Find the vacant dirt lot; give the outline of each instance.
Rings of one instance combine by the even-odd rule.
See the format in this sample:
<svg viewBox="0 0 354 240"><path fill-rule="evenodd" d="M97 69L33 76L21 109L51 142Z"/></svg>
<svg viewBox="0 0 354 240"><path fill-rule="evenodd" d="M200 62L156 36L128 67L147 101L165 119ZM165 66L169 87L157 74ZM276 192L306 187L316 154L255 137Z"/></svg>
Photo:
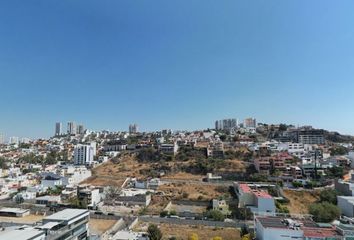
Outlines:
<svg viewBox="0 0 354 240"><path fill-rule="evenodd" d="M196 175L188 173L182 172L178 172L180 173L169 174L161 178L164 179L172 179L181 180L185 179L194 180L201 180L205 177L207 176L203 175Z"/></svg>
<svg viewBox="0 0 354 240"><path fill-rule="evenodd" d="M170 184L165 184L159 187L158 191L163 191L165 194L167 196L174 200L188 199L191 200L210 200L214 198L218 198L220 196L224 194L228 194L228 190L218 186L205 184L200 184L190 183L186 184L178 183L168 183Z"/></svg>
<svg viewBox="0 0 354 240"><path fill-rule="evenodd" d="M223 240L240 240L240 235L238 230L233 228L219 228L199 226L179 225L163 224L159 224L160 229L163 234L163 240L167 240L172 237L176 237L179 240L187 240L190 235L194 233L198 235L199 239L204 240L210 240L216 236L222 237ZM148 224L143 222L142 224L138 225L135 230L140 231L146 231Z"/></svg>
<svg viewBox="0 0 354 240"><path fill-rule="evenodd" d="M89 223L89 227L92 232L96 234L102 234L111 228L117 221L116 220L112 220L94 219L90 219Z"/></svg>
<svg viewBox="0 0 354 240"><path fill-rule="evenodd" d="M319 192L317 191L302 191L284 190L284 194L290 201L290 202L287 206L291 213L296 214L308 214L308 206L313 203L317 201L319 198Z"/></svg>
<svg viewBox="0 0 354 240"><path fill-rule="evenodd" d="M99 166L94 169L91 177L82 183L90 184L98 186L107 186L111 185L116 186L121 186L124 181L127 177L131 177L144 178L138 171L145 169L149 169L149 165L143 164L137 162L134 157L130 156L123 156L119 162L115 163L110 161Z"/></svg>
<svg viewBox="0 0 354 240"><path fill-rule="evenodd" d="M40 221L45 217L42 215L27 215L29 216L21 217L0 217L0 222L10 222L19 223L32 224L36 222Z"/></svg>

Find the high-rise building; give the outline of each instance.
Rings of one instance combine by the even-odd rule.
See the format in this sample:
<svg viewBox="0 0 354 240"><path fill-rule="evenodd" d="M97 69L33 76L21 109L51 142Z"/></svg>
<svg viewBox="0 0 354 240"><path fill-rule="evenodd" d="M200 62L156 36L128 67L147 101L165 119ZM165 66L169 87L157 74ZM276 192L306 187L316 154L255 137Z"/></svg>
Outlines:
<svg viewBox="0 0 354 240"><path fill-rule="evenodd" d="M307 144L316 144L318 145L325 144L325 139L324 132L323 130L309 129L305 129L303 130L299 130L297 131L298 139L298 143Z"/></svg>
<svg viewBox="0 0 354 240"><path fill-rule="evenodd" d="M246 129L252 128L256 128L256 119L254 118L247 118L245 119L244 120L244 128L248 128Z"/></svg>
<svg viewBox="0 0 354 240"><path fill-rule="evenodd" d="M62 134L62 123L61 122L57 122L55 125L55 136L58 136Z"/></svg>
<svg viewBox="0 0 354 240"><path fill-rule="evenodd" d="M215 123L215 129L220 130L227 130L236 129L238 126L238 120L236 119L225 119L221 120L217 120Z"/></svg>
<svg viewBox="0 0 354 240"><path fill-rule="evenodd" d="M93 163L96 149L96 143L91 143L90 145L86 145L80 144L75 146L74 151L74 161L75 165L90 165Z"/></svg>
<svg viewBox="0 0 354 240"><path fill-rule="evenodd" d="M10 137L9 142L9 144L13 144L18 145L19 143L19 138L14 136L12 137Z"/></svg>
<svg viewBox="0 0 354 240"><path fill-rule="evenodd" d="M138 131L138 125L136 124L130 124L129 127L129 133L132 134L139 132Z"/></svg>
<svg viewBox="0 0 354 240"><path fill-rule="evenodd" d="M81 134L81 135L85 133L85 130L84 125L81 124L77 126L77 134Z"/></svg>
<svg viewBox="0 0 354 240"><path fill-rule="evenodd" d="M75 131L77 130L76 127L76 123L74 122L68 122L67 127L67 133L70 135L74 135L78 132Z"/></svg>
<svg viewBox="0 0 354 240"><path fill-rule="evenodd" d="M19 142L26 144L30 143L31 139L27 138L21 138L21 141Z"/></svg>

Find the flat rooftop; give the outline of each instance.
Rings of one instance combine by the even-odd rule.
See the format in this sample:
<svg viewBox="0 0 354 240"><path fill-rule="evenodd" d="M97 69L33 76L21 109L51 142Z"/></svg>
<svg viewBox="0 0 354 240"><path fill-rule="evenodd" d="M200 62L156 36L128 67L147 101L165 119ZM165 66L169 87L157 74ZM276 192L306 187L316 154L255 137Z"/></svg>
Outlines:
<svg viewBox="0 0 354 240"><path fill-rule="evenodd" d="M272 217L268 216L270 217L257 217L257 220L261 223L264 228L280 228L287 229L290 227L284 222L285 218L277 217ZM318 226L314 221L308 220L295 220L293 221L297 222L301 224L301 226L311 228L317 228Z"/></svg>
<svg viewBox="0 0 354 240"><path fill-rule="evenodd" d="M9 213L23 214L29 211L28 209L12 208L2 208L1 207L0 212L4 212L8 213L11 212Z"/></svg>
<svg viewBox="0 0 354 240"><path fill-rule="evenodd" d="M252 189L249 185L245 183L241 183L240 185L239 183L239 189L241 189L243 193L252 193L258 197L261 198L266 198L270 199L273 197L267 193L267 192L256 189Z"/></svg>
<svg viewBox="0 0 354 240"><path fill-rule="evenodd" d="M302 229L304 232L304 237L311 238L316 238L316 239L320 238L324 239L325 237L326 239L329 238L339 236L341 235L333 228L302 228Z"/></svg>
<svg viewBox="0 0 354 240"><path fill-rule="evenodd" d="M16 228L7 228L5 231L1 232L0 233L0 239L3 240L24 240L33 239L36 237L45 235L43 231L32 228L26 228L22 229Z"/></svg>
<svg viewBox="0 0 354 240"><path fill-rule="evenodd" d="M68 221L75 218L80 216L84 214L88 214L89 212L88 210L82 209L66 209L61 211L44 218L44 220L48 220L63 221Z"/></svg>

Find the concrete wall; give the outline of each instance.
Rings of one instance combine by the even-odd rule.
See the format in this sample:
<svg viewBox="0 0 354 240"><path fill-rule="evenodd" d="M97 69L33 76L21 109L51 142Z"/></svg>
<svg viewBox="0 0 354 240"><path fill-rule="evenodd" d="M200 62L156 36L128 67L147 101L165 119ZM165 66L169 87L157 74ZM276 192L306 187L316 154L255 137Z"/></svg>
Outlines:
<svg viewBox="0 0 354 240"><path fill-rule="evenodd" d="M351 200L347 198L349 197L339 196L337 198L337 204L340 209L342 214L348 217L354 217L354 196Z"/></svg>
<svg viewBox="0 0 354 240"><path fill-rule="evenodd" d="M258 211L261 212L275 212L276 210L275 203L273 198L262 198L258 197L257 200Z"/></svg>

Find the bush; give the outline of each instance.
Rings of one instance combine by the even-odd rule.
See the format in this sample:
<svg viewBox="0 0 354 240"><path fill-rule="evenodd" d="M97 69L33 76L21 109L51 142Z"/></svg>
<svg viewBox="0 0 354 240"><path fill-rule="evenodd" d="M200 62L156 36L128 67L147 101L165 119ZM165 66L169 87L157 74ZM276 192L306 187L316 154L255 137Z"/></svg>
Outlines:
<svg viewBox="0 0 354 240"><path fill-rule="evenodd" d="M309 209L309 213L314 216L314 220L318 222L330 222L336 219L340 216L340 210L336 205L326 202L322 202L324 203L317 203L310 205Z"/></svg>
<svg viewBox="0 0 354 240"><path fill-rule="evenodd" d="M325 189L320 192L320 202L326 202L331 203L335 205L337 204L337 194L336 190L332 189Z"/></svg>
<svg viewBox="0 0 354 240"><path fill-rule="evenodd" d="M285 206L284 206L278 201L276 201L276 206L278 214L279 213L283 213L288 214L290 213L289 209Z"/></svg>
<svg viewBox="0 0 354 240"><path fill-rule="evenodd" d="M292 182L293 187L297 188L302 187L303 187L303 184L299 182Z"/></svg>
<svg viewBox="0 0 354 240"><path fill-rule="evenodd" d="M173 215L173 216L177 215L177 212L175 210L171 210L169 214L169 215Z"/></svg>
<svg viewBox="0 0 354 240"><path fill-rule="evenodd" d="M168 215L168 211L164 211L160 212L160 217L167 217Z"/></svg>
<svg viewBox="0 0 354 240"><path fill-rule="evenodd" d="M147 230L148 234L150 240L161 240L162 238L162 234L160 230L157 225L151 224L150 226L149 224L148 231Z"/></svg>
<svg viewBox="0 0 354 240"><path fill-rule="evenodd" d="M344 170L343 167L337 166L333 166L333 167L328 169L326 172L326 174L329 176L327 177L338 178L342 178L344 174Z"/></svg>
<svg viewBox="0 0 354 240"><path fill-rule="evenodd" d="M235 211L234 209L232 214L233 216L234 217L241 220L252 220L253 218L253 214L249 208L235 208Z"/></svg>
<svg viewBox="0 0 354 240"><path fill-rule="evenodd" d="M209 219L213 219L215 221L224 221L225 217L220 211L216 210L210 210L206 212L205 216Z"/></svg>

